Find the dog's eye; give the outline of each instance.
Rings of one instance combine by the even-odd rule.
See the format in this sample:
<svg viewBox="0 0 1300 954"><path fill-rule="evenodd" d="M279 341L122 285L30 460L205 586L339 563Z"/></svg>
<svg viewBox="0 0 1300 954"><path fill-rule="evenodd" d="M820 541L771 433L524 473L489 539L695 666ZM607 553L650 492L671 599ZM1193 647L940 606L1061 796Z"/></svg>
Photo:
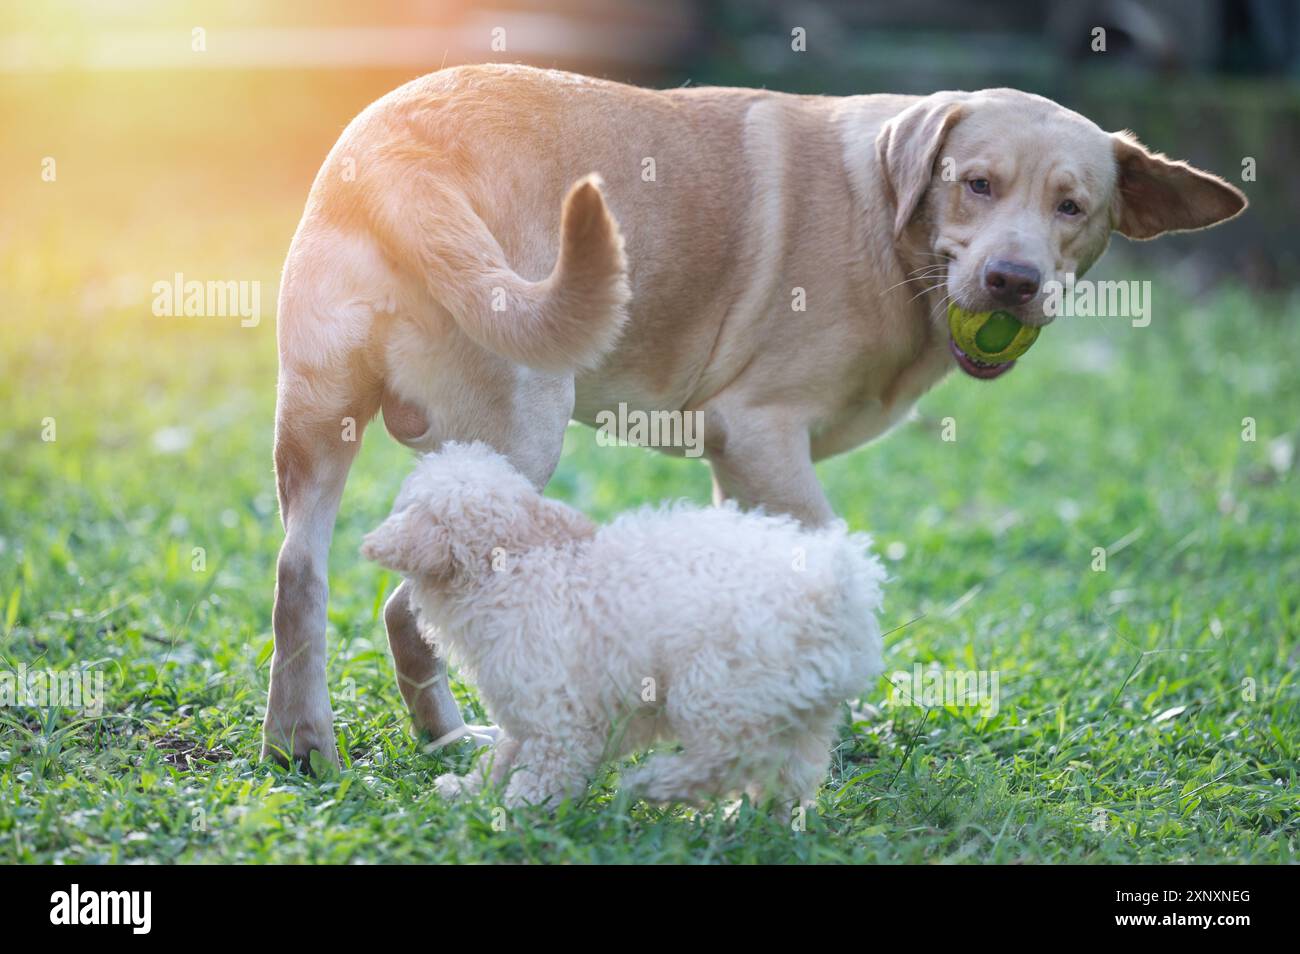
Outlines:
<svg viewBox="0 0 1300 954"><path fill-rule="evenodd" d="M1078 204L1072 200L1068 199L1062 202L1058 207L1058 211L1067 216L1074 216L1079 214L1083 211Z"/></svg>
<svg viewBox="0 0 1300 954"><path fill-rule="evenodd" d="M989 195L991 190L989 180L982 178L968 180L969 189L974 193L978 195Z"/></svg>

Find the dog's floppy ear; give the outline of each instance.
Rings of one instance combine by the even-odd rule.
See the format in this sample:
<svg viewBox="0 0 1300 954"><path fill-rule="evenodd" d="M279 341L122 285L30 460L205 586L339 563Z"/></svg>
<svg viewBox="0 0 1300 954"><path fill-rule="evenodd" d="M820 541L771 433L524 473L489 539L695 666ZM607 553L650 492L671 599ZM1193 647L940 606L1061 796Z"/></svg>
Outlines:
<svg viewBox="0 0 1300 954"><path fill-rule="evenodd" d="M451 569L452 557L449 534L445 528L437 524L430 513L420 505L411 505L390 515L383 523L364 538L361 550L363 556L389 569L411 576L440 576Z"/></svg>
<svg viewBox="0 0 1300 954"><path fill-rule="evenodd" d="M963 106L958 93L944 92L925 97L884 124L876 139L876 153L882 176L895 204L894 233L898 238L913 217L932 178L935 161L951 129L963 115Z"/></svg>
<svg viewBox="0 0 1300 954"><path fill-rule="evenodd" d="M1113 133L1118 179L1114 208L1112 214L1113 227L1127 238L1145 240L1170 232L1202 229L1235 217L1247 206L1247 199L1240 190L1217 176L1148 150L1130 132Z"/></svg>

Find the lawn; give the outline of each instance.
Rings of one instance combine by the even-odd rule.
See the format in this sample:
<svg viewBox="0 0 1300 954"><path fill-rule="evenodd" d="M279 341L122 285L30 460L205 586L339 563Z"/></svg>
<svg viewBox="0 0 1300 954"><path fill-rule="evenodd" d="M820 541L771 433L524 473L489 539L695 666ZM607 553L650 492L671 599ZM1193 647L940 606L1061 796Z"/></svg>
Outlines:
<svg viewBox="0 0 1300 954"><path fill-rule="evenodd" d="M846 715L828 779L804 825L747 805L660 809L623 798L614 765L579 803L506 813L488 799L449 806L433 792L433 777L472 758L464 749L429 754L408 732L378 613L395 578L356 556L360 537L385 515L410 455L373 427L347 489L332 553L329 674L344 769L315 779L257 761L268 671L273 570L280 534L270 459L274 376L274 278L307 183L270 167L233 193L150 168L99 200L92 223L76 217L75 149L59 193L20 186L0 252L0 656L6 669L103 670L107 697L98 717L70 709L0 708L0 862L374 862L1279 862L1292 860L1300 828L1297 632L1300 627L1300 509L1294 448L1300 433L1300 302L1223 287L1192 300L1158 273L1149 328L1116 319L1058 320L1013 373L992 384L952 377L923 399L914 418L882 441L819 467L835 507L856 528L872 531L891 571L884 620L888 671L927 667L998 674L998 710L904 704L882 679ZM632 448L598 448L593 432L574 426L550 492L602 519L645 501L708 497L707 467ZM176 272L264 279L264 320L155 318L148 309L150 282ZM471 685L454 685L467 714L481 717ZM106 158L96 176L129 175Z"/></svg>

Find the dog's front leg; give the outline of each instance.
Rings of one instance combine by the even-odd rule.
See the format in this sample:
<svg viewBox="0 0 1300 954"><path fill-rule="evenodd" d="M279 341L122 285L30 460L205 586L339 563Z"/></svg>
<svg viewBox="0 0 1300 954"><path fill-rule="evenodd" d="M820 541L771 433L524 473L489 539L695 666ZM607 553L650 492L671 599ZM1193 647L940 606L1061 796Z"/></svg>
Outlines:
<svg viewBox="0 0 1300 954"><path fill-rule="evenodd" d="M809 436L806 427L782 417L740 413L722 416L715 414L708 417L718 423L725 436L708 455L713 474L715 503L733 499L743 508L764 507L768 512L790 514L809 526L818 526L834 519L834 514L817 477L811 457Z"/></svg>

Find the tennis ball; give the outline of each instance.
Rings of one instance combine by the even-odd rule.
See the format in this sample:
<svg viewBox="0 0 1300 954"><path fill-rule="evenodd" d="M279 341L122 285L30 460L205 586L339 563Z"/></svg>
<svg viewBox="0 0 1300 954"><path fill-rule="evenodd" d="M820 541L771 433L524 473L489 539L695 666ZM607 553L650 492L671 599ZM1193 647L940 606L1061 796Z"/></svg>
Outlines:
<svg viewBox="0 0 1300 954"><path fill-rule="evenodd" d="M1029 349L1038 337L1040 328L1025 325L1007 311L969 312L954 303L948 307L949 327L953 340L966 355L988 364L1001 364L1017 359Z"/></svg>

